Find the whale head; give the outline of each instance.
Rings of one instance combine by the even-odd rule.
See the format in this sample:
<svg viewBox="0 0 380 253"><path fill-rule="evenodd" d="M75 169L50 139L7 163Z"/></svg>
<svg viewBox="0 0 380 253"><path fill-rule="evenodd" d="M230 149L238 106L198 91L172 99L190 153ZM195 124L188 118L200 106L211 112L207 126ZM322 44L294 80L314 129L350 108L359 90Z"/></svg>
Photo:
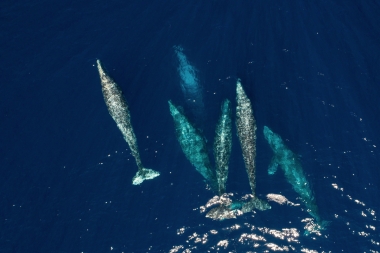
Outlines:
<svg viewBox="0 0 380 253"><path fill-rule="evenodd" d="M284 144L281 138L270 129L266 126L264 126L264 136L265 138L268 142L273 151L276 152L276 151L284 149Z"/></svg>

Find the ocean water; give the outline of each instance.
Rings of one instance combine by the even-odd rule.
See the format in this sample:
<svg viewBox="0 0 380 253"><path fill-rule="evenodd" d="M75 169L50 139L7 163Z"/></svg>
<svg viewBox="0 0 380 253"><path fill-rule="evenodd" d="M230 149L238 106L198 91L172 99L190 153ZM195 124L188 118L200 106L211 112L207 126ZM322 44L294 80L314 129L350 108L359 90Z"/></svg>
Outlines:
<svg viewBox="0 0 380 253"><path fill-rule="evenodd" d="M0 200L0 252L9 252L210 252L379 252L380 172L380 5L379 1L215 1L44 1L1 1L0 6ZM176 138L173 120L169 112L168 99L183 107L183 111L206 138L210 153L222 102L227 97L236 108L236 81L239 77L251 102L257 124L256 193L261 199L267 199L268 194L279 194L295 205L269 202L273 209L248 213L233 219L217 221L206 218L202 208L215 194L208 189L201 176L185 157ZM325 230L305 235L305 226L311 217L280 169L275 175L268 175L268 167L273 154L263 134L263 126L268 126L283 139L288 148L297 155L312 189L321 217L330 222ZM128 147L105 105L96 66L96 59L101 60L108 73L120 86L128 103L142 161L145 166L160 172L160 176L136 186L131 183L137 167ZM227 191L239 197L251 192L234 125ZM190 106L182 87L175 46L180 46L195 71L203 106Z"/></svg>

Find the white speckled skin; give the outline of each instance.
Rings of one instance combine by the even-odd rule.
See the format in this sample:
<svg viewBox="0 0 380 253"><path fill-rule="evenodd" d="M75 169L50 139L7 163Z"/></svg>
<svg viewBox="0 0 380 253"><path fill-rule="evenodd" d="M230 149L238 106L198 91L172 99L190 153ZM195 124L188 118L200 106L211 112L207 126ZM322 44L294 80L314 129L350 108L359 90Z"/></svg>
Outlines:
<svg viewBox="0 0 380 253"><path fill-rule="evenodd" d="M137 141L131 123L130 116L127 103L124 97L120 88L104 71L99 60L97 60L97 66L99 73L101 81L103 96L109 112L112 117L116 123L118 127L122 133L124 138L128 144L132 154L136 161L138 167L138 171L133 180L133 184L136 185L140 184L146 179L151 179L157 177L159 173L150 169L143 168L138 149Z"/></svg>

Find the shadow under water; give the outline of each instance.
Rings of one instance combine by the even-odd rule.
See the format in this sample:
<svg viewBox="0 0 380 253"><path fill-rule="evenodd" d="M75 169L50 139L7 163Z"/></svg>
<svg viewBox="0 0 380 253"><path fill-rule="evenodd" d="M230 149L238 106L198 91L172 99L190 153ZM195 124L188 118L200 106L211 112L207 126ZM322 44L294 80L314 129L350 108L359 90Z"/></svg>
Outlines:
<svg viewBox="0 0 380 253"><path fill-rule="evenodd" d="M173 47L179 63L177 70L181 80L180 82L183 95L187 104L190 108L192 113L197 119L199 121L203 120L205 111L204 110L203 95L203 91L198 79L197 74L198 70L191 64L184 53L184 49L180 46L175 46Z"/></svg>

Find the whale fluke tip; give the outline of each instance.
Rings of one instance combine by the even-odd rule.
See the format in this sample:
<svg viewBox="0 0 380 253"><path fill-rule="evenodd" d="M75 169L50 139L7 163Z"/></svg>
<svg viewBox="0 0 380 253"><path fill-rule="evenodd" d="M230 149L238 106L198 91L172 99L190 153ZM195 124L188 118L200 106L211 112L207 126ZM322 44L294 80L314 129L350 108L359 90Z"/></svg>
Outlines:
<svg viewBox="0 0 380 253"><path fill-rule="evenodd" d="M134 176L132 181L133 185L139 185L145 180L153 179L158 176L160 175L160 173L151 169L143 168L139 170L138 171L135 176Z"/></svg>

